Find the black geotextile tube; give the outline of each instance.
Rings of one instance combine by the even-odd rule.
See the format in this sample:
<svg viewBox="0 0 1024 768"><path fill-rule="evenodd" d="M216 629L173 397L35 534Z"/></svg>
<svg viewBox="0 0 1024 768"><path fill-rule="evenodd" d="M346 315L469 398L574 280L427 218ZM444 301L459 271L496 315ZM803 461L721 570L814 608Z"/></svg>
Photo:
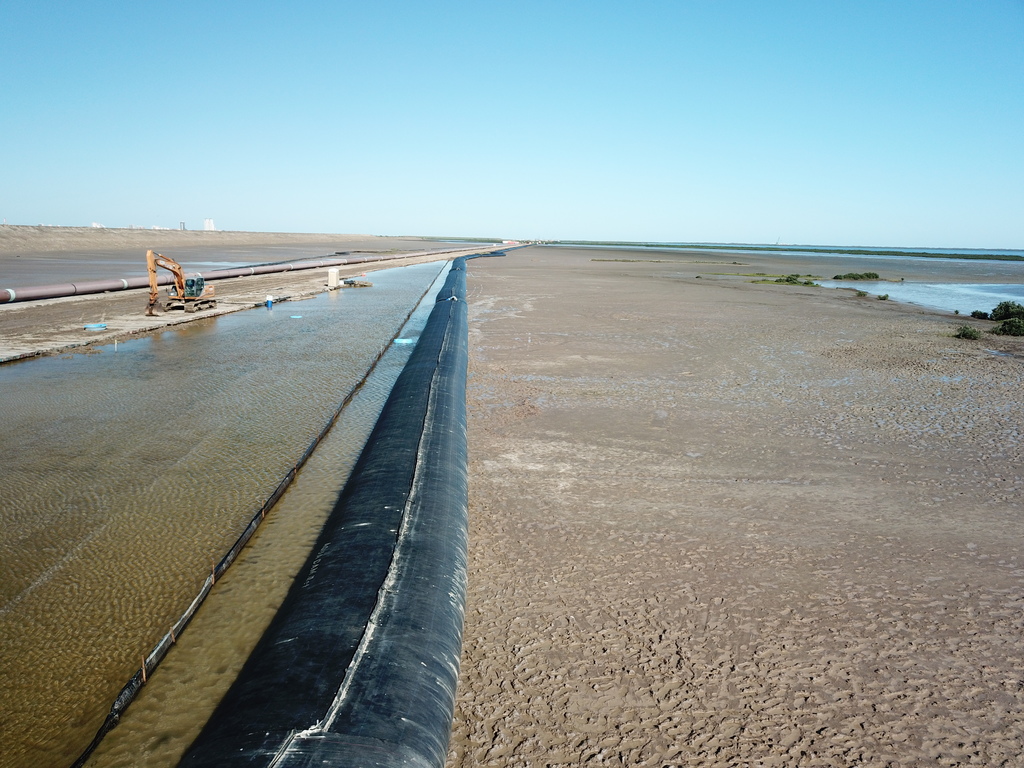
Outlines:
<svg viewBox="0 0 1024 768"><path fill-rule="evenodd" d="M189 768L247 766L342 766L443 768L454 710L465 603L467 542L467 459L465 393L468 352L468 326L464 264L456 260L415 348L392 391L360 457L311 554L276 615L234 683L179 765Z"/></svg>

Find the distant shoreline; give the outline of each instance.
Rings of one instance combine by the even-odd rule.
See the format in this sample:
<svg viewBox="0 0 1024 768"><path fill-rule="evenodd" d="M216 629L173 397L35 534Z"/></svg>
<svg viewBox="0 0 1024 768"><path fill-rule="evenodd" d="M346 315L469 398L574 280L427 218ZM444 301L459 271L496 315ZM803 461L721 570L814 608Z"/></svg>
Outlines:
<svg viewBox="0 0 1024 768"><path fill-rule="evenodd" d="M39 253L56 252L71 249L112 249L165 248L171 246L206 245L261 245L361 241L378 239L375 235L352 234L256 232L221 230L193 230L42 226L0 225L0 256L21 253ZM383 240L400 238L379 238Z"/></svg>
<svg viewBox="0 0 1024 768"><path fill-rule="evenodd" d="M823 246L799 246L736 244L699 244L643 242L593 241L552 240L543 242L552 245L614 247L636 247L692 251L698 250L738 252L776 252L824 255L830 254L872 256L901 256L929 258L1014 261L1024 261L1024 255L1020 255L988 252L981 248L975 251L951 251L947 253L933 251L911 250L903 250L895 248L850 248Z"/></svg>

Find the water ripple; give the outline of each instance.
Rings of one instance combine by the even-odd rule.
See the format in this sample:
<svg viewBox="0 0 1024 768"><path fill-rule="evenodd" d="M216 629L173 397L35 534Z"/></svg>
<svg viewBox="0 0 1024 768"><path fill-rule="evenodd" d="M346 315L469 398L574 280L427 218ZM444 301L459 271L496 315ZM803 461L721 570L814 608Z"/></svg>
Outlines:
<svg viewBox="0 0 1024 768"><path fill-rule="evenodd" d="M70 763L93 735L117 691L192 599L215 561L224 553L401 326L410 309L440 270L438 263L375 272L373 288L330 293L302 303L302 320L293 320L294 308L279 306L208 319L94 354L44 358L0 369L0 452L6 472L0 511L0 731L21 736L7 741L0 766ZM368 383L368 391L382 402L391 384Z"/></svg>

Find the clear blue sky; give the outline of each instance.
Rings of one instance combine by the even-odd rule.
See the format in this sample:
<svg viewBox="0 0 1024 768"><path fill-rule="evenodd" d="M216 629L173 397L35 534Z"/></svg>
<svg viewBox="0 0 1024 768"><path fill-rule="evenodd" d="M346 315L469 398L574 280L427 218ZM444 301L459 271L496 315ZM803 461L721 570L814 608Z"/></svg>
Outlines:
<svg viewBox="0 0 1024 768"><path fill-rule="evenodd" d="M219 229L558 238L1002 248L1024 248L1024 0L630 0L402 1L138 2L6 0L0 8L0 216L12 224L159 226L199 228L209 216Z"/></svg>

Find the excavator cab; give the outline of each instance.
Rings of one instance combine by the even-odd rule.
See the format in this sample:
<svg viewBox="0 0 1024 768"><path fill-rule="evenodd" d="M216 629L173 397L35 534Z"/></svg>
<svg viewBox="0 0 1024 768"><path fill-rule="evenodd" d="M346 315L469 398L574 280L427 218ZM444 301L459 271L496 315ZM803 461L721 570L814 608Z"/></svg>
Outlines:
<svg viewBox="0 0 1024 768"><path fill-rule="evenodd" d="M190 298L197 298L202 296L205 288L205 279L201 276L187 277L184 282L185 286L184 291L185 297Z"/></svg>
<svg viewBox="0 0 1024 768"><path fill-rule="evenodd" d="M172 285L169 289L169 296L176 298L195 299L203 296L205 289L205 279L201 276L198 276L183 278L183 297L178 295L177 285Z"/></svg>

